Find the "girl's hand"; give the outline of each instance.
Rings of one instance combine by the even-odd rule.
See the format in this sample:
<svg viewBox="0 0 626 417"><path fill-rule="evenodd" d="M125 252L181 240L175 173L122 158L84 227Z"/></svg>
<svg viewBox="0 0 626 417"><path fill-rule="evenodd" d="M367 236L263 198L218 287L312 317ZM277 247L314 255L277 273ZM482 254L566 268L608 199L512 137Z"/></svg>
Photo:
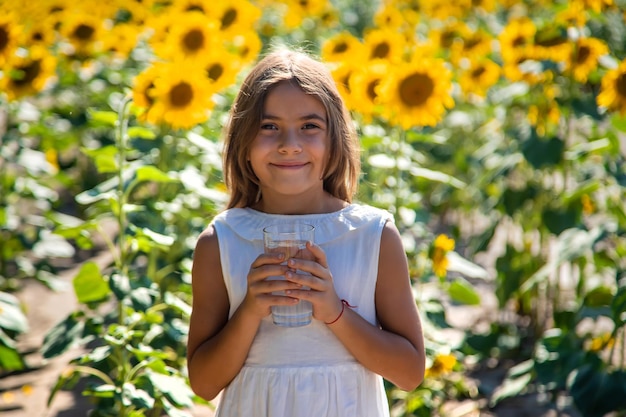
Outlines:
<svg viewBox="0 0 626 417"><path fill-rule="evenodd" d="M282 279L273 279L269 278L280 276L284 277L289 268L287 265L281 265L284 261L284 254L280 253L267 254L263 253L257 257L251 265L247 278L247 293L240 307L249 311L256 316L261 319L270 314L272 305L290 305L298 303L298 299L289 296L272 294L273 293L283 291L289 291L302 288L301 284Z"/></svg>
<svg viewBox="0 0 626 417"><path fill-rule="evenodd" d="M293 289L288 291L288 295L298 299L309 300L313 306L313 317L318 320L325 322L330 322L336 318L340 313L342 308L342 303L335 290L332 274L329 269L325 252L316 244L308 242L307 248L313 256L314 260L301 259L297 258L290 258L287 263L289 269L285 274L286 279L299 284L303 287L308 287L311 289ZM311 275L300 274L296 273L296 269L304 272L308 272Z"/></svg>

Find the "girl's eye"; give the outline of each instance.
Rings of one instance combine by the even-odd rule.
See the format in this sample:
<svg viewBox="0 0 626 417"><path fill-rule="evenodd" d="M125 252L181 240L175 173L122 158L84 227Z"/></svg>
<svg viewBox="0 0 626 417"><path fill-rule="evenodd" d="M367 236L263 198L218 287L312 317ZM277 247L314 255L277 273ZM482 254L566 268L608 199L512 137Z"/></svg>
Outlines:
<svg viewBox="0 0 626 417"><path fill-rule="evenodd" d="M311 123L308 123L303 126L303 129L315 129L319 127L315 124Z"/></svg>
<svg viewBox="0 0 626 417"><path fill-rule="evenodd" d="M277 129L275 125L271 124L262 124L260 128L262 129L260 130L275 130Z"/></svg>

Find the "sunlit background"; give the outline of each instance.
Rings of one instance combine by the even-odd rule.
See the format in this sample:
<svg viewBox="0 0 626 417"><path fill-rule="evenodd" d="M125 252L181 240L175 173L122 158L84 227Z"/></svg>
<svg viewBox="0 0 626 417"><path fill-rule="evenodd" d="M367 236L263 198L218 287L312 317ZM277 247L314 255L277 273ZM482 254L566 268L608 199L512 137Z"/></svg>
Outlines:
<svg viewBox="0 0 626 417"><path fill-rule="evenodd" d="M44 390L52 405L58 392L79 388L96 416L189 416L196 407L215 407L194 396L186 382L185 355L190 305L190 261L196 237L226 202L220 157L222 129L239 83L254 63L273 46L286 45L308 51L326 61L353 116L361 141L363 168L358 201L392 211L405 243L416 301L422 313L427 341L427 376L420 388L408 393L386 385L393 416L513 415L525 400L537 415L587 416L626 415L626 2L622 0L525 1L355 0L236 0L0 0L0 376L5 380L34 371L33 350L45 361L65 360L56 384L0 383L0 411L19 412L36 392ZM51 294L68 293L74 304L43 331L38 346L23 347L36 327L30 318L41 305L23 300L34 286Z"/></svg>

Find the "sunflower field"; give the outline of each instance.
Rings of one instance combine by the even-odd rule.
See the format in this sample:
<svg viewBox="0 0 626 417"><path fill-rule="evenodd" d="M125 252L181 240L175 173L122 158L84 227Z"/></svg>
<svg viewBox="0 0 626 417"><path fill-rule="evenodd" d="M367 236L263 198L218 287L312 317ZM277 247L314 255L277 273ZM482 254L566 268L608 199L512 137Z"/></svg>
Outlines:
<svg viewBox="0 0 626 417"><path fill-rule="evenodd" d="M44 358L52 359L78 346L84 352L69 362L50 391L50 403L60 390L73 389L79 382L93 406L90 416L189 416L192 406L205 403L188 388L184 359L190 309L190 264L196 238L226 202L221 163L221 133L242 76L269 48L282 44L310 51L327 63L354 118L361 140L363 170L358 200L391 211L403 236L417 302L423 316L427 350L427 378L413 393L386 386L393 416L445 416L447 402L473 400L478 410L497 413L499 405L533 393L559 414L587 416L626 415L626 0L307 0L35 0L0 0L0 376L29 369L19 343L30 327L19 294L28 279L52 291L66 291L58 275L70 264L80 265L70 285L80 306L48 332L40 349ZM463 337L449 338L451 306L481 307L487 295L497 300L485 326L456 329ZM472 373L506 364L504 375L495 387L472 383ZM112 261L103 266L93 261L91 255L109 251Z"/></svg>

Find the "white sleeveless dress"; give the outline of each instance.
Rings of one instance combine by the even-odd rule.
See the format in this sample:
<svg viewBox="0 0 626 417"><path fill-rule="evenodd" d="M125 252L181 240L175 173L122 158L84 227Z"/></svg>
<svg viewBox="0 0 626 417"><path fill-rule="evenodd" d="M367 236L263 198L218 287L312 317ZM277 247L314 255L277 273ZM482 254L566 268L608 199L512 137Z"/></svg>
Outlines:
<svg viewBox="0 0 626 417"><path fill-rule="evenodd" d="M262 322L243 368L221 395L216 417L386 417L390 415L382 378L360 365L323 323L314 319L311 324L303 327L287 328L274 325L269 315ZM335 213L300 215L280 215L263 213L249 208L229 209L217 215L212 222L218 235L223 274L230 302L230 317L244 299L247 289L247 276L251 263L263 251L262 228L291 218L315 226L315 241L325 251L338 296L355 306L354 310L372 324L377 325L374 299L381 235L384 224L394 219L388 212L365 205L352 204Z"/></svg>

